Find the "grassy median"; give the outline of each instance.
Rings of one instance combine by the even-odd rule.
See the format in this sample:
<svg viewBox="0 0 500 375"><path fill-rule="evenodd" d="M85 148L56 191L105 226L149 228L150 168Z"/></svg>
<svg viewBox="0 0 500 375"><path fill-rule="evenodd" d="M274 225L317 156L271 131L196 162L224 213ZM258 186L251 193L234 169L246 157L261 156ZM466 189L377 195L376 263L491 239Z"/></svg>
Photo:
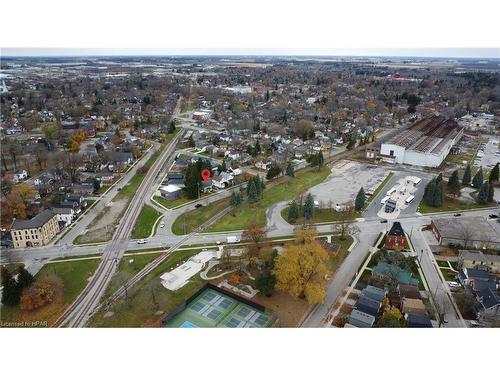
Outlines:
<svg viewBox="0 0 500 375"><path fill-rule="evenodd" d="M162 215L160 213L150 206L144 205L141 210L140 214L137 218L131 235L132 239L139 239L148 237L151 235L154 225L158 219Z"/></svg>

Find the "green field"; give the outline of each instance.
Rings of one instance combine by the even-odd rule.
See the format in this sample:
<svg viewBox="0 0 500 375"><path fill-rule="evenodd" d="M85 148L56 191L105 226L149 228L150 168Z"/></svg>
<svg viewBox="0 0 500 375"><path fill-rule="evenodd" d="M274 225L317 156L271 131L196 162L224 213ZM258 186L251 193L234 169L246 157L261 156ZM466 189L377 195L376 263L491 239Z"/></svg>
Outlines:
<svg viewBox="0 0 500 375"><path fill-rule="evenodd" d="M435 207L429 206L425 204L424 200L421 201L417 211L423 214L433 213L437 212L456 211L460 211L474 209L478 209L496 206L495 204L490 204L482 205L474 203L472 204L467 204L456 199L452 199L446 196L443 206L439 207Z"/></svg>
<svg viewBox="0 0 500 375"><path fill-rule="evenodd" d="M131 238L134 239L139 239L149 237L152 233L154 225L159 217L163 215L150 206L144 205L135 223L132 233Z"/></svg>
<svg viewBox="0 0 500 375"><path fill-rule="evenodd" d="M54 302L37 310L30 312L20 310L18 306L13 307L7 306L1 306L0 315L2 321L17 321L21 320L28 321L48 321L49 325L62 314L69 304L73 302L87 284L88 280L95 271L101 259L90 259L86 260L72 261L46 264L42 268L35 276L35 280L51 275L57 276L62 281L62 300Z"/></svg>
<svg viewBox="0 0 500 375"><path fill-rule="evenodd" d="M284 181L276 185L269 187L264 190L263 197L257 204L251 204L246 202L239 208L226 215L206 230L212 232L239 230L243 229L254 221L261 225L266 225L266 220L265 213L266 209L279 202L294 199L302 192L322 182L330 173L330 169L323 166L320 170L316 169L310 169L297 173L295 177L288 181Z"/></svg>
<svg viewBox="0 0 500 375"><path fill-rule="evenodd" d="M229 198L226 198L207 205L187 212L179 216L175 221L172 227L173 233L177 235L183 235L191 232L199 226L207 221L211 218L217 213L229 206Z"/></svg>
<svg viewBox="0 0 500 375"><path fill-rule="evenodd" d="M201 288L206 282L197 275L192 278L187 284L180 289L174 292L165 289L161 284L159 276L198 253L201 250L188 250L175 252L153 271L128 292L128 297L124 297L114 305L111 310L114 314L108 317L104 317L104 312L100 311L93 317L90 326L97 327L142 327L159 326L162 317L174 310L179 305Z"/></svg>
<svg viewBox="0 0 500 375"><path fill-rule="evenodd" d="M315 208L314 211L313 218L307 221L308 224L326 223L338 221L340 217L340 213L332 209L326 208ZM299 218L293 223L288 220L289 206L288 206L281 211L281 215L289 224L300 225L304 224L306 221L303 216L303 212L300 212ZM353 219L361 217L361 213L355 211L353 215Z"/></svg>
<svg viewBox="0 0 500 375"><path fill-rule="evenodd" d="M154 253L150 254L144 254L134 255L123 257L119 264L118 271L114 275L105 293L106 298L110 296L131 277L138 272L143 268L149 263L162 254L160 253Z"/></svg>

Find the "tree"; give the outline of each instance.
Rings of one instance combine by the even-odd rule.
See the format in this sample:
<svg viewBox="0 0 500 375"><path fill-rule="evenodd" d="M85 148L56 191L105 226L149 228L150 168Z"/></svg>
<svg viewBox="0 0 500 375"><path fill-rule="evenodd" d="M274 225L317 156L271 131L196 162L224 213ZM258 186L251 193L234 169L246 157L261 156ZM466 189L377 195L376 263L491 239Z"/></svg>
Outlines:
<svg viewBox="0 0 500 375"><path fill-rule="evenodd" d="M488 197L487 201L490 203L494 202L494 188L495 190L493 183L488 183Z"/></svg>
<svg viewBox="0 0 500 375"><path fill-rule="evenodd" d="M482 185L484 180L483 176L482 167L480 167L480 168L475 175L472 181L472 186L473 184L474 188L481 188Z"/></svg>
<svg viewBox="0 0 500 375"><path fill-rule="evenodd" d="M227 167L226 162L224 159L221 166L221 170L224 172L227 172Z"/></svg>
<svg viewBox="0 0 500 375"><path fill-rule="evenodd" d="M295 223L298 218L299 214L299 211L298 206L295 200L291 203L288 214L288 221L291 223Z"/></svg>
<svg viewBox="0 0 500 375"><path fill-rule="evenodd" d="M477 198L477 203L480 204L485 204L488 202L489 192L489 184L488 182L484 182L481 186L478 193Z"/></svg>
<svg viewBox="0 0 500 375"><path fill-rule="evenodd" d="M309 193L308 193L305 200L304 204L303 213L304 219L307 221L311 219L314 215L314 200L313 196Z"/></svg>
<svg viewBox="0 0 500 375"><path fill-rule="evenodd" d="M26 219L28 212L28 208L31 203L34 199L36 195L35 190L30 186L24 183L20 184L17 184L13 186L11 191L8 195L5 200L10 212L11 216L18 219Z"/></svg>
<svg viewBox="0 0 500 375"><path fill-rule="evenodd" d="M276 278L273 274L271 270L265 269L257 274L255 281L256 286L266 297L270 297L272 294L275 288L276 282Z"/></svg>
<svg viewBox="0 0 500 375"><path fill-rule="evenodd" d="M286 176L293 177L294 177L294 168L292 164L293 163L288 163L287 168L286 166L286 170L285 172Z"/></svg>
<svg viewBox="0 0 500 375"><path fill-rule="evenodd" d="M377 327L384 328L401 328L406 326L405 322L400 311L396 307L392 306L389 310L385 311L379 319L377 323Z"/></svg>
<svg viewBox="0 0 500 375"><path fill-rule="evenodd" d="M444 201L444 185L443 180L438 178L436 181L435 189L434 193L433 202L433 206L436 207L440 207L443 205Z"/></svg>
<svg viewBox="0 0 500 375"><path fill-rule="evenodd" d="M33 283L34 279L34 277L23 267L25 266L19 266L18 268L17 285L20 290L24 290L23 289L28 287Z"/></svg>
<svg viewBox="0 0 500 375"><path fill-rule="evenodd" d="M37 309L46 305L52 302L56 294L56 285L55 281L48 277L37 281L30 287L24 290L21 297L20 302L20 306L21 310L27 310L29 311Z"/></svg>
<svg viewBox="0 0 500 375"><path fill-rule="evenodd" d="M349 233L350 228L354 219L354 207L351 203L347 203L344 207L340 209L338 218L337 223L335 226L336 230L340 233L340 240L346 240L346 234Z"/></svg>
<svg viewBox="0 0 500 375"><path fill-rule="evenodd" d="M93 179L93 188L94 192L98 191L101 187L101 182L97 179Z"/></svg>
<svg viewBox="0 0 500 375"><path fill-rule="evenodd" d="M10 272L6 267L1 267L1 279L3 288L2 293L1 304L8 306L15 306L19 304L21 290L19 289L15 280Z"/></svg>
<svg viewBox="0 0 500 375"><path fill-rule="evenodd" d="M455 170L448 181L447 188L448 192L456 196L460 196L460 192L461 186L458 174L458 170Z"/></svg>
<svg viewBox="0 0 500 375"><path fill-rule="evenodd" d="M231 207L235 208L240 207L243 202L243 198L241 193L239 192L233 191L232 195L231 193L230 203Z"/></svg>
<svg viewBox="0 0 500 375"><path fill-rule="evenodd" d="M257 187L255 181L251 179L249 182L248 191L248 199L249 203L256 203L259 199L259 197Z"/></svg>
<svg viewBox="0 0 500 375"><path fill-rule="evenodd" d="M260 248L260 243L266 239L267 235L267 231L265 226L258 224L256 221L252 221L247 227L242 234L242 239L245 241L251 242L255 247Z"/></svg>
<svg viewBox="0 0 500 375"><path fill-rule="evenodd" d="M296 231L295 240L285 246L283 253L276 258L273 273L276 278L276 290L286 291L295 297L305 298L309 304L323 303L326 292L327 284L326 277L328 274L328 255L326 251L315 239L318 234L316 230L310 229Z"/></svg>
<svg viewBox="0 0 500 375"><path fill-rule="evenodd" d="M470 186L471 178L471 168L469 163L466 167L462 180L462 185L465 186Z"/></svg>
<svg viewBox="0 0 500 375"><path fill-rule="evenodd" d="M268 171L266 177L266 179L270 180L278 176L282 173L282 168L276 165L272 165Z"/></svg>
<svg viewBox="0 0 500 375"><path fill-rule="evenodd" d="M311 130L314 130L314 124L312 121L303 119L295 123L293 127L295 134L304 140L307 140L308 135L310 134ZM286 120L283 121L286 123ZM286 110L285 113L286 115Z"/></svg>
<svg viewBox="0 0 500 375"><path fill-rule="evenodd" d="M490 183L497 182L499 181L500 173L500 164L498 161L492 169L489 175L489 181Z"/></svg>
<svg viewBox="0 0 500 375"><path fill-rule="evenodd" d="M356 198L355 199L355 208L357 211L361 211L363 208L365 204L365 200L366 198L365 193L363 187L361 187L357 194Z"/></svg>

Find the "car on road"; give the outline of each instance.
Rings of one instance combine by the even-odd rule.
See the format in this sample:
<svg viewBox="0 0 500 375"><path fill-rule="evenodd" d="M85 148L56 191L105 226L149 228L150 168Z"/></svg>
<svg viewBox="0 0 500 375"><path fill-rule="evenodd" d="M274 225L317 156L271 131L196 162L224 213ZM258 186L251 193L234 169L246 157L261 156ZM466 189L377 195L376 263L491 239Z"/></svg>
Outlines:
<svg viewBox="0 0 500 375"><path fill-rule="evenodd" d="M495 219L499 218L499 216L495 214L490 214L489 217L491 219Z"/></svg>
<svg viewBox="0 0 500 375"><path fill-rule="evenodd" d="M145 239L141 239L137 241L137 244L146 244L147 242L147 240Z"/></svg>
<svg viewBox="0 0 500 375"><path fill-rule="evenodd" d="M122 189L123 188L119 187L118 186L117 191L121 191Z"/></svg>
<svg viewBox="0 0 500 375"><path fill-rule="evenodd" d="M453 281L449 281L448 284L450 288L459 288L462 286L457 282Z"/></svg>
<svg viewBox="0 0 500 375"><path fill-rule="evenodd" d="M389 221L387 219L384 219L380 220L380 223L386 223Z"/></svg>
<svg viewBox="0 0 500 375"><path fill-rule="evenodd" d="M457 217L461 216L463 214L459 213L455 213L454 216Z"/></svg>
<svg viewBox="0 0 500 375"><path fill-rule="evenodd" d="M199 208L203 206L203 204L199 203L195 205L195 208Z"/></svg>
<svg viewBox="0 0 500 375"><path fill-rule="evenodd" d="M164 228L165 225L162 223L162 225L161 223L159 227L161 228Z"/></svg>
<svg viewBox="0 0 500 375"><path fill-rule="evenodd" d="M442 319L443 323L447 324L449 322L448 319L447 314L444 314Z"/></svg>
<svg viewBox="0 0 500 375"><path fill-rule="evenodd" d="M470 323L470 327L473 328L481 328L486 326L484 324L479 322L476 320L472 320L468 323Z"/></svg>

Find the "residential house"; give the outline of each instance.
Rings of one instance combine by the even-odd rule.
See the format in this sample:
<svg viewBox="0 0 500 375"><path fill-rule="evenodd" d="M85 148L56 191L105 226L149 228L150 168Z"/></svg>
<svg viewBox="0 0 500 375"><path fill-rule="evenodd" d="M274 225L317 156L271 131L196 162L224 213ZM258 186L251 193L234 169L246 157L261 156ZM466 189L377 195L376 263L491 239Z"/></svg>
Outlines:
<svg viewBox="0 0 500 375"><path fill-rule="evenodd" d="M406 242L405 233L399 221L395 221L391 228L386 236L384 245L387 249L394 250L404 250L406 246Z"/></svg>
<svg viewBox="0 0 500 375"><path fill-rule="evenodd" d="M348 319L349 324L355 327L360 328L372 328L375 321L375 317L362 311L358 310L353 310L349 316L349 321Z"/></svg>
<svg viewBox="0 0 500 375"><path fill-rule="evenodd" d="M424 315L422 315L406 314L406 319L408 323L408 327L411 328L433 328L432 323L429 317Z"/></svg>
<svg viewBox="0 0 500 375"><path fill-rule="evenodd" d="M354 308L367 314L369 314L373 316L377 316L379 312L382 305L381 301L374 300L366 296L362 295L356 302Z"/></svg>
<svg viewBox="0 0 500 375"><path fill-rule="evenodd" d="M463 250L459 252L458 261L458 266L461 268L470 268L481 269L490 272L496 273L500 273L500 256L498 255L485 254L481 251Z"/></svg>
<svg viewBox="0 0 500 375"><path fill-rule="evenodd" d="M76 215L73 209L68 207L54 207L53 206L52 211L56 216L56 218L58 222L61 226L65 227L70 225L73 221L74 220Z"/></svg>
<svg viewBox="0 0 500 375"><path fill-rule="evenodd" d="M422 301L421 299L415 299L403 297L401 303L401 310L404 314L405 313L417 315L426 315L427 311L425 305Z"/></svg>
<svg viewBox="0 0 500 375"><path fill-rule="evenodd" d="M229 173L225 172L221 172L220 175L216 176L212 178L212 184L215 188L222 189L223 189L232 184L233 178L233 176Z"/></svg>
<svg viewBox="0 0 500 375"><path fill-rule="evenodd" d="M168 185L160 187L160 193L162 197L168 200L175 200L181 197L182 192L181 188L175 185Z"/></svg>
<svg viewBox="0 0 500 375"><path fill-rule="evenodd" d="M44 210L31 219L27 220L14 220L14 221L11 227L11 234L14 245L14 248L20 248L42 246L48 244L59 231L59 226L56 215L50 210Z"/></svg>

